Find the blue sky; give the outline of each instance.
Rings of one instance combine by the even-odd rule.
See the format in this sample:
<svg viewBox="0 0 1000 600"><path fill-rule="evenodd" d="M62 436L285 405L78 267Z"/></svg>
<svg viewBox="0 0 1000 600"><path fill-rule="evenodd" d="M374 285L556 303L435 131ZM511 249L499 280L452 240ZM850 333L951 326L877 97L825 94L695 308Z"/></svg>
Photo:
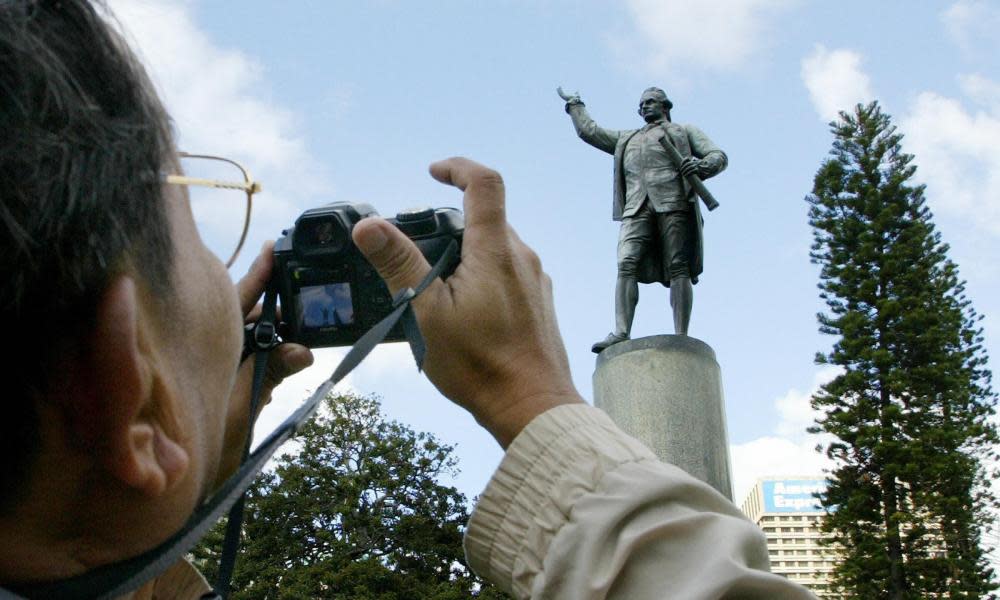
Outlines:
<svg viewBox="0 0 1000 600"><path fill-rule="evenodd" d="M635 110L643 88L660 85L674 102L674 121L696 124L727 152L731 167L708 184L723 206L706 216L706 267L695 294L691 333L715 348L722 369L738 503L756 476L816 474L824 463L804 429L812 420L807 396L831 374L813 364L813 356L832 342L817 332L817 269L807 258L811 237L804 199L832 141L827 124L839 109L877 98L905 135L904 150L914 154L937 225L968 283L967 293L985 320L986 346L995 360L1000 356L1000 267L1000 69L995 31L1000 27L1000 3L976 0L809 3L791 0L573 2L558 0L483 2L183 2L116 0L110 3L147 65L176 122L182 148L231 156L245 162L265 185L252 221L250 249L230 272L240 276L262 240L276 237L304 210L330 201L368 201L386 216L415 205L460 206L460 194L433 182L425 172L430 161L462 154L500 170L507 183L509 221L538 253L553 280L558 315L577 387L590 400L594 356L588 348L611 329L617 226L610 219L612 159L578 140L554 88L578 90L599 125L624 129L642 124ZM357 391L381 395L388 415L456 445L462 473L455 482L471 498L479 493L502 454L492 439L416 372L404 344L381 347L344 385ZM286 384L262 418L261 428L272 427L331 371L343 351L319 351L316 365ZM665 288L644 286L633 336L671 333L672 325Z"/></svg>

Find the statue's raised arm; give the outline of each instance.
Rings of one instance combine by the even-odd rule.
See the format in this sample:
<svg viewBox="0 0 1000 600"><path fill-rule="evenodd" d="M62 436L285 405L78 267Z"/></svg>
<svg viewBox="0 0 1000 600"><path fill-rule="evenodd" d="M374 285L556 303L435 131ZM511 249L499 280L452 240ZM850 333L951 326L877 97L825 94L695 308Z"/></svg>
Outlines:
<svg viewBox="0 0 1000 600"><path fill-rule="evenodd" d="M567 94L560 85L557 89L558 96L565 101L565 110L570 116L578 136L584 141L592 146L613 155L621 133L616 130L605 129L597 125L590 117L578 92Z"/></svg>

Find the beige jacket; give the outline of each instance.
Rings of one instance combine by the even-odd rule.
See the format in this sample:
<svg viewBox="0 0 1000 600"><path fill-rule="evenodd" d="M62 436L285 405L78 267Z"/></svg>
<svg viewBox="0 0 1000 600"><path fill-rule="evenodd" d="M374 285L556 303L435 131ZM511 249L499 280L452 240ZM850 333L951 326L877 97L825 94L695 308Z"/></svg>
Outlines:
<svg viewBox="0 0 1000 600"><path fill-rule="evenodd" d="M533 420L515 439L474 510L465 539L466 555L473 569L518 598L581 600L612 598L633 599L815 599L808 590L770 572L764 534L729 501L713 489L675 467L657 460L649 449L617 428L602 411L586 405L565 405L551 410Z"/></svg>

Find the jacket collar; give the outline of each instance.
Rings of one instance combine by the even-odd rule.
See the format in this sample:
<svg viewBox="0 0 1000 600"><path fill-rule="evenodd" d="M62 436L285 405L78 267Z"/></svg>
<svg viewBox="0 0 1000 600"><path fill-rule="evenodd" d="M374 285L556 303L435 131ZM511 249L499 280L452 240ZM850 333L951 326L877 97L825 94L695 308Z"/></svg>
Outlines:
<svg viewBox="0 0 1000 600"><path fill-rule="evenodd" d="M664 125L668 122L666 118L662 118L652 123L647 123L642 129L642 131L649 131L655 127L659 127Z"/></svg>

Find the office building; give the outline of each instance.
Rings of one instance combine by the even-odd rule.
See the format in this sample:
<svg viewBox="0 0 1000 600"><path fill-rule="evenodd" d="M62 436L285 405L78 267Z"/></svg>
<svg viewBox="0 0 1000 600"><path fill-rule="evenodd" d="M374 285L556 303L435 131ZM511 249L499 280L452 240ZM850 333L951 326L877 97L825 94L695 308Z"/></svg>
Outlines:
<svg viewBox="0 0 1000 600"><path fill-rule="evenodd" d="M767 478L758 480L745 499L741 507L742 511L765 532L772 572L782 575L808 588L821 598L838 597L830 593L830 575L838 558L836 549L819 544L823 536L819 528L825 513L814 493L825 490L825 479L800 477L796 478Z"/></svg>

